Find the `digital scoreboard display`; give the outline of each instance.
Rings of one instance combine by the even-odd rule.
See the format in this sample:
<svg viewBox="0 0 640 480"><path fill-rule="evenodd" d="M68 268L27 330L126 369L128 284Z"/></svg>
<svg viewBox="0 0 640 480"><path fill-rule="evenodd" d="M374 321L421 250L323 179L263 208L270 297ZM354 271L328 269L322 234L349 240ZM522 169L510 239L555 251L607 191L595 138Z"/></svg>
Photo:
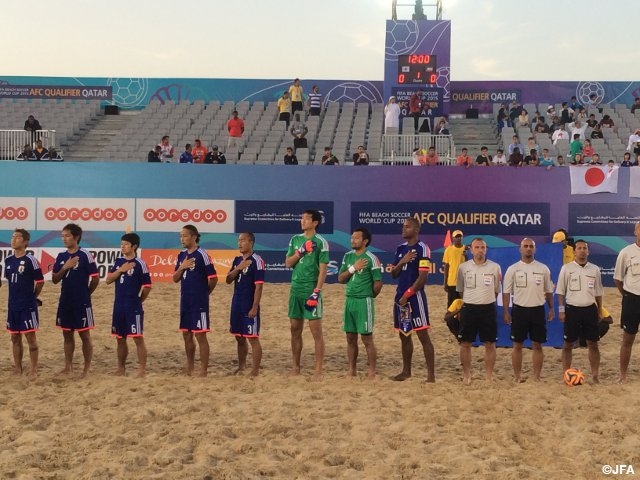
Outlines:
<svg viewBox="0 0 640 480"><path fill-rule="evenodd" d="M437 65L436 60L436 55L424 54L412 54L408 55L398 55L398 74L397 85L424 84L431 85L436 83L438 76L436 72Z"/></svg>

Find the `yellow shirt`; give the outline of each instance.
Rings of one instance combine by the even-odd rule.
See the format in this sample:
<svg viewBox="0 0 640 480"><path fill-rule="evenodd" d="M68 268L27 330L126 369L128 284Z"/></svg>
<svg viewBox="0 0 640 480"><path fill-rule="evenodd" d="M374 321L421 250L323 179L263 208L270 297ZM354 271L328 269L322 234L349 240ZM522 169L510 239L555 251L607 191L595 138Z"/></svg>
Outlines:
<svg viewBox="0 0 640 480"><path fill-rule="evenodd" d="M446 286L456 286L457 282L457 271L460 264L466 261L465 251L466 247L462 244L459 248L452 244L446 248L443 257L443 263L449 264L449 268Z"/></svg>
<svg viewBox="0 0 640 480"><path fill-rule="evenodd" d="M285 99L284 98L280 98L277 103L278 109L279 109L279 113L290 113L291 111L291 101L289 98Z"/></svg>
<svg viewBox="0 0 640 480"><path fill-rule="evenodd" d="M302 102L302 92L303 90L301 85L300 85L296 87L295 85L291 85L289 88L289 92L291 101L298 102Z"/></svg>
<svg viewBox="0 0 640 480"><path fill-rule="evenodd" d="M571 245L566 245L563 250L563 264L571 263L574 259L574 249Z"/></svg>
<svg viewBox="0 0 640 480"><path fill-rule="evenodd" d="M450 312L454 312L461 309L463 304L463 300L461 299L455 299L448 308L447 311Z"/></svg>

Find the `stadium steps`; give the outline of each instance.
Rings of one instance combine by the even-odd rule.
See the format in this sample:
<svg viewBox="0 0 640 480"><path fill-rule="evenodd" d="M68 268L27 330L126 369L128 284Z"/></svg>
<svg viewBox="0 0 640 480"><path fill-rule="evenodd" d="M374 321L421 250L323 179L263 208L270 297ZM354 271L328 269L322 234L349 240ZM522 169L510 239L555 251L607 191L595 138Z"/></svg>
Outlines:
<svg viewBox="0 0 640 480"><path fill-rule="evenodd" d="M494 120L491 118L480 118L476 119L456 118L449 118L449 128L454 140L458 156L462 148L466 147L470 156L474 157L480 154L480 150L482 146L487 146L489 150L489 154L494 155L498 147L499 142L499 138Z"/></svg>
<svg viewBox="0 0 640 480"><path fill-rule="evenodd" d="M93 124L76 139L72 139L69 145L65 147L64 152L65 161L69 161L86 162L99 160L100 152L125 130L132 118L140 112L134 111L127 111L117 115L101 115Z"/></svg>

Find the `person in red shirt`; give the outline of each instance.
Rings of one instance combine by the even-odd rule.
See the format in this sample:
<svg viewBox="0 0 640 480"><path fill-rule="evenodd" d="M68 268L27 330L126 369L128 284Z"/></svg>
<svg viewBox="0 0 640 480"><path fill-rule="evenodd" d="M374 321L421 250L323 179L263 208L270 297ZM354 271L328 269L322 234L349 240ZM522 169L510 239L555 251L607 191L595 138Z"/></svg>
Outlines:
<svg viewBox="0 0 640 480"><path fill-rule="evenodd" d="M421 164L425 166L433 166L438 164L439 162L439 157L436 152L434 146L430 147L429 148L426 156L422 157L421 156ZM424 163L422 163L423 159Z"/></svg>
<svg viewBox="0 0 640 480"><path fill-rule="evenodd" d="M418 133L419 127L419 119L421 115L422 108L422 90L418 89L415 93L412 94L409 100L409 110L410 116L414 118L414 133Z"/></svg>
<svg viewBox="0 0 640 480"><path fill-rule="evenodd" d="M207 154L207 148L202 144L200 139L195 139L195 145L191 150L193 162L199 164L204 163L204 160Z"/></svg>
<svg viewBox="0 0 640 480"><path fill-rule="evenodd" d="M472 166L474 162L474 159L470 156L468 154L468 149L466 148L462 148L461 153L456 159L456 165L459 166L463 166L466 168L468 168Z"/></svg>
<svg viewBox="0 0 640 480"><path fill-rule="evenodd" d="M228 121L227 126L229 136L227 150L228 150L233 146L241 147L241 141L244 130L244 121L240 119L236 110L232 111L232 118Z"/></svg>

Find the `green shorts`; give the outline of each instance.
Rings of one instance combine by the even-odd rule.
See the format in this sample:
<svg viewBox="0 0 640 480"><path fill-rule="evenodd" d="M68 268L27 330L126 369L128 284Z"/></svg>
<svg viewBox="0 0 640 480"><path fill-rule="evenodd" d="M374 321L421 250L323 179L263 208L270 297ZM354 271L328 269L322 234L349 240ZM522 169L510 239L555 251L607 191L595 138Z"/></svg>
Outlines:
<svg viewBox="0 0 640 480"><path fill-rule="evenodd" d="M347 333L357 333L363 335L373 334L375 312L374 305L374 299L370 297L358 298L347 297L343 317L343 331Z"/></svg>
<svg viewBox="0 0 640 480"><path fill-rule="evenodd" d="M318 320L322 318L322 292L320 294L317 307L311 312L304 307L308 297L313 292L311 292L306 296L301 296L291 293L289 299L288 317L294 319Z"/></svg>

